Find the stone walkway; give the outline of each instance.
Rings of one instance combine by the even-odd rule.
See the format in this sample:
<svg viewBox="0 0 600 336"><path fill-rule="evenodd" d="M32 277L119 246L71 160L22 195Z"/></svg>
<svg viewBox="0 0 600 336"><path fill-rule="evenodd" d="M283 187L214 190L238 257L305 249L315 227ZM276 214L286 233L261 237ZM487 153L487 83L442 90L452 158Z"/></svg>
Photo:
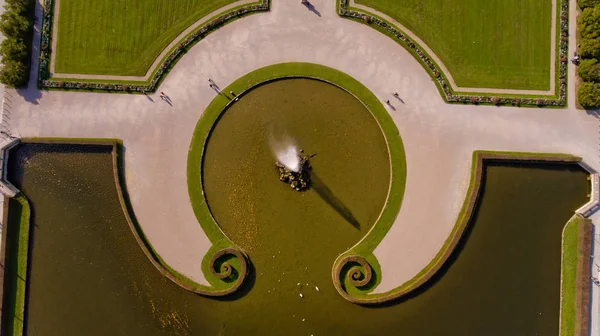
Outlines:
<svg viewBox="0 0 600 336"><path fill-rule="evenodd" d="M207 85L209 76L222 88L248 72L270 64L295 61L318 63L346 72L361 82L384 101L389 99L396 107L389 112L398 127L406 148L407 180L404 202L395 224L375 251L383 272L383 280L375 291L383 292L398 286L415 276L436 254L451 231L465 196L469 179L472 152L476 149L568 153L580 156L599 172L598 115L573 108L563 109L549 109L454 105L445 104L428 74L410 54L394 41L373 29L335 15L335 0L311 0L317 11L310 11L298 1L273 0L271 12L251 16L227 25L200 42L182 58L160 87L173 101L172 108L157 96L83 93L53 91L39 92L34 86L14 94L11 128L23 136L64 137L103 137L122 138L126 149L126 180L137 219L155 249L173 268L200 283L207 284L200 268L200 263L210 244L194 216L187 192L186 165L188 149L195 124L216 93ZM392 97L392 92L398 92L405 104Z"/></svg>

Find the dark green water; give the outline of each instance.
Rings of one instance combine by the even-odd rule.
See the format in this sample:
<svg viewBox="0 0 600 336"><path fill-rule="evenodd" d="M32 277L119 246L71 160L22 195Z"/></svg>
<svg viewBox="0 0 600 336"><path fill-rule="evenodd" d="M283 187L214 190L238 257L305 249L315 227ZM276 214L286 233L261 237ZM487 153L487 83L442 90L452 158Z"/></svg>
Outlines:
<svg viewBox="0 0 600 336"><path fill-rule="evenodd" d="M390 162L385 139L376 121L367 109L351 95L332 85L311 79L286 79L260 86L243 97L223 114L213 129L206 147L203 176L205 195L213 216L227 235L249 253L258 272L264 274L256 283L265 293L272 288L299 296L297 283L308 276L311 288L326 285L310 275L296 272L300 269L306 273L324 270L331 265L337 256L359 241L378 219L386 200L390 182ZM307 154L318 153L311 161L312 188L304 192L296 192L279 179L273 147L283 149L288 144L294 144ZM314 268L314 258L324 259L325 269ZM282 301L295 299L292 295Z"/></svg>
<svg viewBox="0 0 600 336"><path fill-rule="evenodd" d="M469 234L452 261L426 290L411 298L384 308L365 308L345 302L335 291L329 277L330 261L319 258L313 259L309 273L294 267L292 256L282 264L295 278L282 277L282 281L310 281L319 285L320 293L304 287L305 298L301 299L294 293L264 293L260 273L244 298L232 301L208 299L184 291L160 275L147 260L136 244L121 212L114 187L110 156L107 152L46 145L23 145L15 152L10 161L11 179L29 196L34 212L33 243L27 325L28 335L240 335L267 334L290 335L370 335L383 334L408 335L556 335L558 326L561 229L577 206L584 202L587 189L586 175L579 169L561 165L522 164L514 167L498 164L488 165L484 195ZM315 242L305 248L309 250L329 242ZM278 241L268 241L265 245L277 245Z"/></svg>
<svg viewBox="0 0 600 336"><path fill-rule="evenodd" d="M309 335L451 335L464 336L499 335L557 335L560 273L560 240L562 228L577 207L584 203L588 187L585 173L575 165L489 164L486 169L485 190L470 229L448 264L423 290L395 304L377 308L362 307L347 302L336 293L331 281L332 259L362 235L356 228L340 221L315 225L292 220L266 227L257 220L253 240L245 231L227 233L248 252L256 271L242 291L243 298L211 299L191 294L172 283L155 270L137 245L122 214L115 187L110 153L102 148L30 144L21 146L10 156L10 179L29 197L33 210L32 245L26 322L28 335ZM366 223L367 216L357 211L357 218ZM265 212L256 202L256 212ZM338 214L329 209L331 218Z"/></svg>

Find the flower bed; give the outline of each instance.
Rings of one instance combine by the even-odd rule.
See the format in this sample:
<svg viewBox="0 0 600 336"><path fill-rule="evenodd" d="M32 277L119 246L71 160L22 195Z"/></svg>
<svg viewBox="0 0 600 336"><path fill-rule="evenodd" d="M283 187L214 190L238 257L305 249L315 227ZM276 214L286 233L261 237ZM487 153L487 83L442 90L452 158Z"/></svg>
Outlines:
<svg viewBox="0 0 600 336"><path fill-rule="evenodd" d="M259 0L259 2L236 8L224 13L218 17L204 24L179 42L178 46L174 48L155 71L148 82L142 84L112 83L101 83L75 79L71 80L53 80L50 73L52 30L54 15L54 0L45 0L43 7L42 30L41 34L40 51L38 75L38 86L43 89L99 90L104 91L138 93L153 92L184 52L213 31L233 20L246 15L262 11L268 11L270 7L270 0Z"/></svg>
<svg viewBox="0 0 600 336"><path fill-rule="evenodd" d="M439 67L421 47L400 29L383 19L367 12L359 11L349 6L349 0L339 0L339 9L338 13L340 16L362 21L369 25L384 31L388 35L397 40L410 51L416 55L418 59L426 68L435 80L445 100L450 103L479 104L509 105L518 106L549 106L562 107L566 106L566 87L568 60L568 15L569 7L568 0L560 0L560 26L559 59L558 96L544 96L536 98L524 97L496 96L492 94L468 95L455 93L449 84L448 80Z"/></svg>

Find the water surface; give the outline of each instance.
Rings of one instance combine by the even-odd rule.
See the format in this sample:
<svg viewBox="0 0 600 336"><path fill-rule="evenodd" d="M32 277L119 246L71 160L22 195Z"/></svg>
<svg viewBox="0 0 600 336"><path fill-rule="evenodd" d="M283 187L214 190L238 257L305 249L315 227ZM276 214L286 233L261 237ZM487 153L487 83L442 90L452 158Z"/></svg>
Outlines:
<svg viewBox="0 0 600 336"><path fill-rule="evenodd" d="M557 335L560 281L560 240L562 228L577 207L584 203L589 183L584 172L578 166L558 164L513 164L491 163L486 166L485 189L472 222L458 249L442 272L417 293L394 304L376 308L361 307L347 302L337 294L331 281L331 260L328 254L340 245L336 232L316 240L317 232L308 231L302 222L289 221L279 226L257 226L261 241L231 235L250 255L256 270L255 277L242 289L243 298L209 299L189 293L164 278L145 257L133 237L122 213L115 188L111 157L108 148L27 144L21 146L10 156L10 179L29 197L33 210L32 243L26 325L28 335L336 335L454 335L459 336L504 335ZM351 226L340 226L335 230L357 230ZM347 233L340 231L342 239Z"/></svg>

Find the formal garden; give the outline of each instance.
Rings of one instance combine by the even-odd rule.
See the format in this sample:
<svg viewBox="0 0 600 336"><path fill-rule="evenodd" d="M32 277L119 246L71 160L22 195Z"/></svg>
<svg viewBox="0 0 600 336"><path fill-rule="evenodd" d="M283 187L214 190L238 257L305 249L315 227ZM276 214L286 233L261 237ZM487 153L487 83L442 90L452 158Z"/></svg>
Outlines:
<svg viewBox="0 0 600 336"><path fill-rule="evenodd" d="M493 335L520 334L571 335L588 321L579 302L587 298L585 263L591 232L590 222L574 216L567 229L563 230L574 209L586 200L589 186L588 175L578 164L580 158L571 155L494 152L474 152L468 194L452 234L431 263L412 280L386 294L373 292L384 275L373 252L391 227L404 199L406 160L400 135L383 105L365 86L343 73L318 65L291 63L266 67L245 75L221 91L236 92L235 98L217 94L198 122L190 145L187 174L190 199L199 224L214 245L201 263L211 287L199 285L169 267L148 241L129 204L124 175L123 143L114 140L26 139L10 155L9 179L24 193L9 205L6 292L13 294L4 298L3 329L7 335L35 334L50 329L60 335L101 335L118 330L128 334L243 334L247 333L299 335L336 333L385 334L400 330L419 335L477 335L495 325ZM310 152L309 187L299 191L280 181L279 163L296 172L287 149L296 148L292 160ZM75 205L76 211L63 211L65 203ZM62 303L50 311L46 308L60 298ZM428 323L432 319L448 321L444 324ZM30 218L30 205L36 215ZM271 318L256 318L257 313Z"/></svg>
<svg viewBox="0 0 600 336"><path fill-rule="evenodd" d="M591 157L578 138L545 141L558 130L570 135L589 132L584 110L575 118L566 110L568 93L577 86L577 103L585 109L600 106L600 0L578 0L578 59L569 56L569 0L330 0L295 3L297 8L277 0L87 0L44 0L39 8L33 0L8 0L0 20L2 68L0 82L19 89L8 97L0 126L21 136L4 139L16 145L4 153L0 183L10 183L20 190L18 196L4 201L1 335L280 335L504 335L585 336L590 328L592 221L581 216L581 204L593 204L597 174L585 163ZM314 34L332 27L327 38L306 41L317 19L324 22ZM316 51L291 62L285 51L314 47ZM577 63L578 83L566 83L570 62ZM208 56L193 52L218 44L227 46ZM243 34L266 37L262 40L237 38ZM258 50L241 48L235 43L253 45ZM281 58L260 57L281 52ZM37 64L37 78L28 78ZM264 25L261 35L251 29ZM39 46L31 44L39 32ZM402 68L391 65L401 58Z"/></svg>

